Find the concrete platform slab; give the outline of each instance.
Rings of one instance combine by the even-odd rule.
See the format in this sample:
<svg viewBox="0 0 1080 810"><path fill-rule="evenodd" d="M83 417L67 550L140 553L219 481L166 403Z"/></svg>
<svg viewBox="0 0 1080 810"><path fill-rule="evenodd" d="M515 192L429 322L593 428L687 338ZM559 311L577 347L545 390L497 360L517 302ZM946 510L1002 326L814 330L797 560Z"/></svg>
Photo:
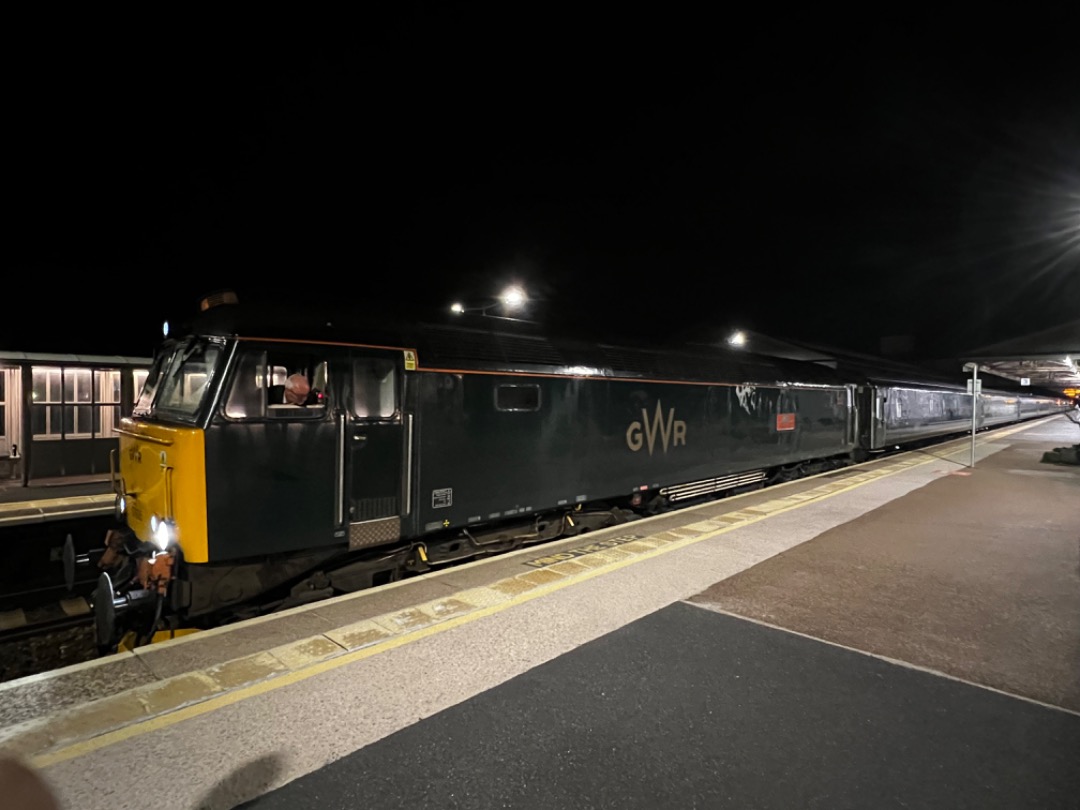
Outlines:
<svg viewBox="0 0 1080 810"><path fill-rule="evenodd" d="M723 610L1056 705L1080 712L1080 469L1061 475L1058 469L1046 470L1041 461L1043 443L1024 439L1022 432L998 452L980 460L968 476L947 475L907 494L692 597L691 601L712 605Z"/></svg>
<svg viewBox="0 0 1080 810"><path fill-rule="evenodd" d="M251 810L370 807L535 809L592 807L883 808L1063 809L1076 807L1080 778L1073 754L1080 749L1080 718L758 625L676 603L455 706L350 753L316 772L242 805Z"/></svg>

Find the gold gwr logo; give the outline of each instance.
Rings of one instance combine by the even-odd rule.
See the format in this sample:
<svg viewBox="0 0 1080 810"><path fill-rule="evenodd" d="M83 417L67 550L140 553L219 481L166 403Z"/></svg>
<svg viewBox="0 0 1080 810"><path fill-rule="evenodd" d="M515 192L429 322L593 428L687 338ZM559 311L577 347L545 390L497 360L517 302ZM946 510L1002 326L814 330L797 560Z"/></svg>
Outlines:
<svg viewBox="0 0 1080 810"><path fill-rule="evenodd" d="M651 457L658 435L664 453L668 452L669 442L672 447L686 444L686 421L674 420L674 408L669 409L665 420L659 399L651 423L646 409L642 408L642 421L632 421L626 432L626 441L630 450L636 452L646 445Z"/></svg>

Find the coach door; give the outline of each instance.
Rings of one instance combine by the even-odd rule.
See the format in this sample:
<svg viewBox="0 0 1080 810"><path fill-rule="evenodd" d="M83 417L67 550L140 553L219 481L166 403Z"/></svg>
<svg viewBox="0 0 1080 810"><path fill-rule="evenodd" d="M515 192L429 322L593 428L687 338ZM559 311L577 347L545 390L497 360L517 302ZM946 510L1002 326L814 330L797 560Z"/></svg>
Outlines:
<svg viewBox="0 0 1080 810"><path fill-rule="evenodd" d="M344 480L346 518L350 548L360 548L394 541L401 536L401 519L406 509L404 488L405 430L401 404L403 363L401 353L388 351L383 353L354 353L350 355L349 382L343 418L346 466Z"/></svg>

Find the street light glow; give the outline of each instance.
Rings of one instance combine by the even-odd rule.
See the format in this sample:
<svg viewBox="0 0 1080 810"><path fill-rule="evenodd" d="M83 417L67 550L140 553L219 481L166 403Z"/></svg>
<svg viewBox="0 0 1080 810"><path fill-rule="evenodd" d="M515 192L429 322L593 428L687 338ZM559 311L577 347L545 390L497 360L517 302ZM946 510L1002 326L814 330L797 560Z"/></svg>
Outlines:
<svg viewBox="0 0 1080 810"><path fill-rule="evenodd" d="M517 310L524 306L526 299L525 293L519 286L511 286L504 291L501 297L501 300L505 307L511 310Z"/></svg>
<svg viewBox="0 0 1080 810"><path fill-rule="evenodd" d="M504 313L516 312L524 310L529 300L523 288L516 284L507 288L496 297L487 299L487 303L476 305L467 305L459 301L453 302L449 308L450 312L456 315L467 313L476 313L486 317L501 318L512 320L518 320L514 318L509 318L505 315L493 314L493 311L500 311Z"/></svg>

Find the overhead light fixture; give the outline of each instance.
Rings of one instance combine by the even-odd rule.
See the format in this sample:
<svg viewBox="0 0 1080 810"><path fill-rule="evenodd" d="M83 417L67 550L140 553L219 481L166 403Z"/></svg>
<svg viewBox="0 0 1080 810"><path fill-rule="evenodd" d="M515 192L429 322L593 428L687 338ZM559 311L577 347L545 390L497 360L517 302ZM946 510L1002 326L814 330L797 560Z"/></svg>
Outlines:
<svg viewBox="0 0 1080 810"><path fill-rule="evenodd" d="M512 310L519 309L525 305L527 299L524 290L518 286L510 286L502 294L500 299L504 306Z"/></svg>

